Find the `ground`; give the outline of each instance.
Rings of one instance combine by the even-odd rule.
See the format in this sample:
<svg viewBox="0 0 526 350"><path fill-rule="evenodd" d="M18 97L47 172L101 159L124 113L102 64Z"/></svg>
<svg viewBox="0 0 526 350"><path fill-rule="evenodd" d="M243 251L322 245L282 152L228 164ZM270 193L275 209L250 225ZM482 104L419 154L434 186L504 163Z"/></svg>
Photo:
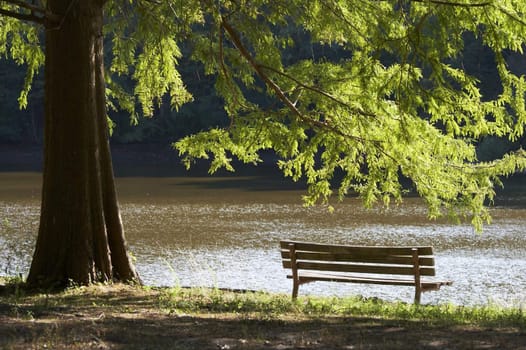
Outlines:
<svg viewBox="0 0 526 350"><path fill-rule="evenodd" d="M163 291L123 287L117 288L98 287L94 290L59 294L40 294L36 296L17 296L17 292L0 292L0 349L224 349L437 349L526 349L526 332L523 326L481 326L427 322L392 318L325 315L310 316L306 314L269 314L258 312L219 312L215 310L206 310L206 306L188 313L181 311L179 307L171 308L163 301Z"/></svg>

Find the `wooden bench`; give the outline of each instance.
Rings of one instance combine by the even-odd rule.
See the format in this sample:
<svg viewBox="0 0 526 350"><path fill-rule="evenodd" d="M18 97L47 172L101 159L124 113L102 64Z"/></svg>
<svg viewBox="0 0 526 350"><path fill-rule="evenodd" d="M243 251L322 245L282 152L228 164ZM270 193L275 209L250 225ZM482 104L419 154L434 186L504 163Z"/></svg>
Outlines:
<svg viewBox="0 0 526 350"><path fill-rule="evenodd" d="M317 281L327 281L407 286L415 286L414 304L419 304L421 299L421 293L436 290L445 285L451 285L453 281L442 281L432 280L429 276L435 276L433 250L431 246L406 247L358 246L349 246L287 241L280 241L283 267L293 271L287 278L293 279L292 297L297 298L299 286L306 283Z"/></svg>

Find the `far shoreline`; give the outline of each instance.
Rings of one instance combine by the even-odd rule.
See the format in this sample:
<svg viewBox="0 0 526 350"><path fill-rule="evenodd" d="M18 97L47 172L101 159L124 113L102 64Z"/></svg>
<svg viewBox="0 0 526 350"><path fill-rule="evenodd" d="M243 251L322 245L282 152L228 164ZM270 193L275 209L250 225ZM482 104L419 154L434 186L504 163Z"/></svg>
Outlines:
<svg viewBox="0 0 526 350"><path fill-rule="evenodd" d="M238 161L234 161L235 172L220 170L211 176L208 172L209 161L198 161L188 171L184 166L178 153L168 144L112 144L111 147L115 177L120 178L142 177L163 178L208 178L212 179L235 178L248 177L240 182L251 183L251 186L264 190L268 187L301 190L306 190L305 181L294 182L289 178L285 178L276 165L276 156L269 150L262 155L263 162L257 165L243 164ZM0 144L0 173L42 173L43 154L42 145L34 144ZM522 207L526 206L526 174L517 174L503 179L504 188L496 187L496 196L494 202L489 206L515 206ZM414 193L408 196L413 197Z"/></svg>

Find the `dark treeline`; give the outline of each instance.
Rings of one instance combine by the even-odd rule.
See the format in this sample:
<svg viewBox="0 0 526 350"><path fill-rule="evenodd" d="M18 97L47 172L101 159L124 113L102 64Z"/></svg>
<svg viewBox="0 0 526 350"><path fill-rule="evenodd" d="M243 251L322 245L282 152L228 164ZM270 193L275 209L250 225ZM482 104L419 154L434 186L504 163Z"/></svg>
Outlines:
<svg viewBox="0 0 526 350"><path fill-rule="evenodd" d="M228 118L224 110L221 98L215 94L214 77L206 76L200 64L183 59L180 63L179 70L188 89L194 97L194 101L187 104L177 111L171 109L168 103L163 104L156 112L153 118L139 117L139 123L135 126L127 113L111 111L109 115L115 124L111 141L116 144L167 144L175 141L184 136L217 126L228 125ZM42 144L43 126L43 86L42 75L37 76L30 94L28 109L19 109L18 97L24 81L25 67L0 58L0 144L38 145ZM465 48L462 57L452 62L453 65L460 65L479 80L483 96L488 99L498 97L499 78L492 53L473 38L467 38ZM307 58L336 60L349 53L341 53L338 48L326 46L313 46L303 34L297 33L295 39L298 44L283 57L290 62ZM491 137L482 140L478 146L479 155L482 160L494 159L511 150L516 149L526 143L525 136L516 142ZM526 74L526 57L510 54L507 58L509 65L515 73ZM191 44L184 44L184 51L191 51Z"/></svg>
<svg viewBox="0 0 526 350"><path fill-rule="evenodd" d="M201 68L194 62L183 62L180 67L187 88L194 95L194 102L186 104L178 111L172 110L168 103L164 103L155 113L154 117L150 118L139 117L138 125L132 122L127 112L117 112L110 110L109 115L114 124L111 141L118 144L141 143L165 143L172 142L183 136L213 127L223 125L229 121L223 108L221 99L214 93L214 80L210 77L205 76ZM43 135L43 117L44 95L42 74L38 75L35 80L29 98L28 108L24 109L19 109L18 98L24 82L25 72L25 67L0 58L0 144L41 144Z"/></svg>

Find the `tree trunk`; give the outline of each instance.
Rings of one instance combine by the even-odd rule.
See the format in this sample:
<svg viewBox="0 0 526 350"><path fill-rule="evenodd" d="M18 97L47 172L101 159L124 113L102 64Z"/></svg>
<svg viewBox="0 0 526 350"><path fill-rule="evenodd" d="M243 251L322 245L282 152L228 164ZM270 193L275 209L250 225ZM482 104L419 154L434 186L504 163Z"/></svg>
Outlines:
<svg viewBox="0 0 526 350"><path fill-rule="evenodd" d="M48 287L60 287L70 283L85 284L115 280L129 281L139 279L126 252L124 235L117 202L108 138L105 102L105 88L103 58L103 0L47 0L47 6L53 13L62 14L64 18L60 26L46 29L44 170L40 224L36 246L27 282L31 286Z"/></svg>

